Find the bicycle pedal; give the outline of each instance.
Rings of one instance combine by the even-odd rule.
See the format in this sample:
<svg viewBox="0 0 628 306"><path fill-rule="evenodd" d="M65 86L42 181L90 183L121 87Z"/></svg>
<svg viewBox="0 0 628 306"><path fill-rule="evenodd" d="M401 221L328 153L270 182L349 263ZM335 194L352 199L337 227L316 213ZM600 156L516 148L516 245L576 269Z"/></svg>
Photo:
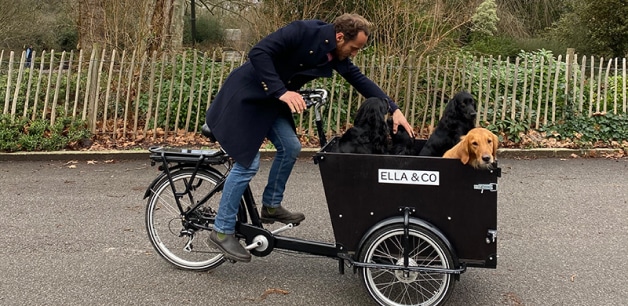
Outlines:
<svg viewBox="0 0 628 306"><path fill-rule="evenodd" d="M264 224L274 224L276 222L281 223L283 223L278 221L266 219L262 219L261 222ZM300 222L298 223L288 223L285 225L290 224L294 225L292 226L297 226L301 223Z"/></svg>

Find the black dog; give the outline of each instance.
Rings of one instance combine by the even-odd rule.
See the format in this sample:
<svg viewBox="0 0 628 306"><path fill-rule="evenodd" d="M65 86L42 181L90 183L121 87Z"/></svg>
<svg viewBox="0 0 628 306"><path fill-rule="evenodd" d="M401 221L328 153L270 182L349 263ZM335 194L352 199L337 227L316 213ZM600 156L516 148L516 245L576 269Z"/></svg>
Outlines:
<svg viewBox="0 0 628 306"><path fill-rule="evenodd" d="M460 141L460 137L467 134L469 130L475 127L476 114L476 101L467 91L461 91L454 96L448 103L445 109L442 117L439 121L436 128L423 147L419 154L423 156L435 156L442 157L445 152L453 147Z"/></svg>
<svg viewBox="0 0 628 306"><path fill-rule="evenodd" d="M354 125L345 132L339 140L338 145L338 151L342 153L377 154L386 154L388 151L388 137L389 133L385 118L388 111L388 103L385 99L379 98L368 98L363 103L358 110L354 121Z"/></svg>
<svg viewBox="0 0 628 306"><path fill-rule="evenodd" d="M422 145L421 140L416 139L401 126L398 129L396 134L392 132L392 128L393 122L390 117L387 122L389 128L389 132L391 136L391 145L389 153L395 155L419 155Z"/></svg>

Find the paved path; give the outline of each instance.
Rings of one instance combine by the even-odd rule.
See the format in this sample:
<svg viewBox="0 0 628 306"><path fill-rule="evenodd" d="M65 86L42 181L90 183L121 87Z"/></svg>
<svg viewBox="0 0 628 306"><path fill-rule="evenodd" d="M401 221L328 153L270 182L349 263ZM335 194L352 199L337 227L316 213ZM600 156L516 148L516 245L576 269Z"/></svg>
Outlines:
<svg viewBox="0 0 628 306"><path fill-rule="evenodd" d="M0 305L364 305L372 304L358 277L349 271L341 276L333 259L277 252L246 264L224 264L212 272L196 273L178 270L157 256L149 243L144 228L144 201L142 197L146 186L158 173L156 167L150 167L148 160L116 160L112 164L100 159L94 161L0 161ZM628 159L599 159L576 159L500 160L503 175L499 182L498 210L498 266L497 270L469 269L457 284L449 305L627 305L628 299ZM289 208L306 212L307 220L290 234L301 238L332 242L333 236L317 167L308 159L302 159L295 168L285 200ZM264 160L260 174L253 181L253 187L260 195L270 163Z"/></svg>

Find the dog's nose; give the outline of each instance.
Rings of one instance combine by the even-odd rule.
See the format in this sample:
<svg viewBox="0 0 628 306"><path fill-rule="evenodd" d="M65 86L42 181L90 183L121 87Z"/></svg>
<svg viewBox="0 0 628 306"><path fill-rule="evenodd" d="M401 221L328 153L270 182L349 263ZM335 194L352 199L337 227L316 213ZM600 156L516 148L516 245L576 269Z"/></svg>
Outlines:
<svg viewBox="0 0 628 306"><path fill-rule="evenodd" d="M482 159L485 163L487 163L491 162L491 156L489 155L484 155L483 154Z"/></svg>

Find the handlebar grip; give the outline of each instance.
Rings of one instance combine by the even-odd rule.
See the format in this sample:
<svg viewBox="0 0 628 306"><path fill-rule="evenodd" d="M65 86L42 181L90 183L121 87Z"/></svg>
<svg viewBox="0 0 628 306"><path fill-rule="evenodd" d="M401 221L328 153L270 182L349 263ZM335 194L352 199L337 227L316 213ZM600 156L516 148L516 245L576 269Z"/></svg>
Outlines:
<svg viewBox="0 0 628 306"><path fill-rule="evenodd" d="M313 100L308 97L305 96L303 97L306 104L306 108L310 108L312 106L316 104L316 101Z"/></svg>
<svg viewBox="0 0 628 306"><path fill-rule="evenodd" d="M306 89L305 90L301 90L297 91L299 92L306 103L306 107L309 108L312 106L319 104L323 104L326 103L327 91L322 89Z"/></svg>

